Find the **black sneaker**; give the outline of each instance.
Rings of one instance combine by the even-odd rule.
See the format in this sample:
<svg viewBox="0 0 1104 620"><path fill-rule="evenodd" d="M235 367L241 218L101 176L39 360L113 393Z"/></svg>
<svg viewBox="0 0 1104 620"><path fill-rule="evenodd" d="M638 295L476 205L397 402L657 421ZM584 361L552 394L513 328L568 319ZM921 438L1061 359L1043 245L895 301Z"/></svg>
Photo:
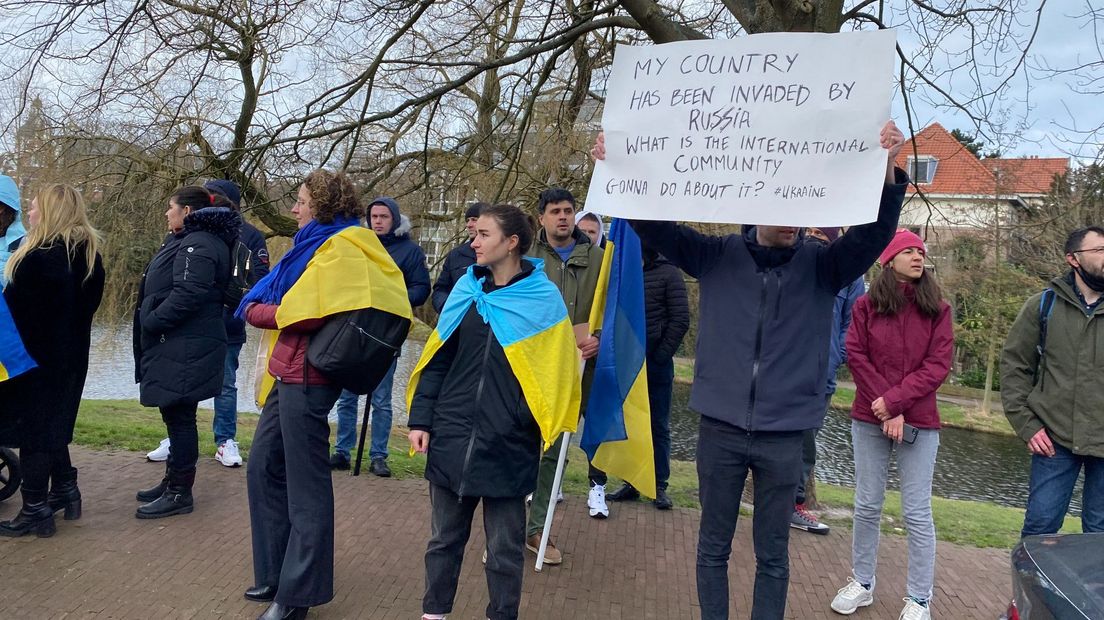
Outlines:
<svg viewBox="0 0 1104 620"><path fill-rule="evenodd" d="M372 459L369 469L370 473L383 478L391 477L392 473L387 464L386 459L382 458Z"/></svg>
<svg viewBox="0 0 1104 620"><path fill-rule="evenodd" d="M623 486L614 492L606 496L607 500L616 502L623 501L632 501L637 500L640 496L639 491L629 483L624 483Z"/></svg>
<svg viewBox="0 0 1104 620"><path fill-rule="evenodd" d="M657 489L657 496L653 502L654 506L659 510L669 510L673 507L673 503L666 493L665 489Z"/></svg>
<svg viewBox="0 0 1104 620"><path fill-rule="evenodd" d="M348 456L336 451L330 458L330 466L331 470L350 470L350 460Z"/></svg>

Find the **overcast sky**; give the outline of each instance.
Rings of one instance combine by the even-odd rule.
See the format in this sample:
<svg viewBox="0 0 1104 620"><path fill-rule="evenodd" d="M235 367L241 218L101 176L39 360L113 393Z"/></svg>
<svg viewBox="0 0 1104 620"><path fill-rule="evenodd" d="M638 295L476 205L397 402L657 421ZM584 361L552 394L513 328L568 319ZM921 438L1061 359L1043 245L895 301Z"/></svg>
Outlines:
<svg viewBox="0 0 1104 620"><path fill-rule="evenodd" d="M1092 10L1104 13L1104 0L1049 0L1044 4L1038 33L1031 47L1026 70L1011 80L1009 94L997 104L1008 115L1005 124L1009 135L982 137L988 147L999 146L1005 156L1079 157L1084 164L1101 158L1102 133L1096 129L1104 125L1104 99L1099 95L1080 93L1076 90L1092 90L1091 79L1099 80L1095 90L1104 90L1104 60L1101 55L1101 43L1104 39L1104 14L1096 24L1085 15ZM973 122L963 112L936 108L921 101L913 100L917 130L933 122L940 122L947 130L959 128L975 134ZM1038 0L1032 0L1019 20L1024 37L1033 27ZM1045 68L1068 68L1094 62L1095 66L1076 75L1055 75ZM904 118L901 96L897 95L894 102L894 112L897 119ZM1022 126L1022 131L1015 131L1017 126Z"/></svg>

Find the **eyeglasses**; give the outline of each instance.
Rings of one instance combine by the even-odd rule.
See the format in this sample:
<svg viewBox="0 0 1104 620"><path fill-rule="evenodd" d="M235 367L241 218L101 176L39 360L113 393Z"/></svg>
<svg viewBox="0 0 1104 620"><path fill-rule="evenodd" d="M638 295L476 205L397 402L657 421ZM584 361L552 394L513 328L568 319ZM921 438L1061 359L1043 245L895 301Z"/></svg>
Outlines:
<svg viewBox="0 0 1104 620"><path fill-rule="evenodd" d="M1089 248L1078 250L1071 252L1072 254L1083 253L1087 253L1098 254L1104 253L1104 246L1101 247Z"/></svg>

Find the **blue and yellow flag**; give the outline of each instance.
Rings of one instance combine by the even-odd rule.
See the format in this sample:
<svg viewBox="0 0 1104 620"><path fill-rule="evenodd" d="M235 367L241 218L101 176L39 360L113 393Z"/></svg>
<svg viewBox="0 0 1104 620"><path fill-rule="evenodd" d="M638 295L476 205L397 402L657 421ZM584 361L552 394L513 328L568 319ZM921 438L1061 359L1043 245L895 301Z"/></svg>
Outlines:
<svg viewBox="0 0 1104 620"><path fill-rule="evenodd" d="M36 363L30 356L26 350L5 299L0 294L0 381L5 381L37 367Z"/></svg>
<svg viewBox="0 0 1104 620"><path fill-rule="evenodd" d="M280 300L276 316L277 325L281 328L309 319L323 318L338 313L366 308L374 308L409 319L413 316L403 275L373 231L353 224L328 237L313 253L304 269ZM257 404L262 407L276 379L267 372L267 360L277 340L272 333L267 333L262 341L263 358L257 366L265 369L255 393Z"/></svg>
<svg viewBox="0 0 1104 620"><path fill-rule="evenodd" d="M639 238L625 220L613 219L590 321L592 333L602 330L581 442L581 446L595 466L628 482L646 496L656 497L656 484L646 372L646 336L642 250Z"/></svg>
<svg viewBox="0 0 1104 620"><path fill-rule="evenodd" d="M482 287L483 279L475 279L472 267L457 281L443 308L436 328L427 341L407 388L407 404L410 408L423 369L457 328L473 303L502 347L534 418L540 428L545 450L565 431L574 432L577 426L581 397L580 362L573 329L561 294L545 273L542 259L526 257L534 266L534 271L528 276L509 286L486 293Z"/></svg>

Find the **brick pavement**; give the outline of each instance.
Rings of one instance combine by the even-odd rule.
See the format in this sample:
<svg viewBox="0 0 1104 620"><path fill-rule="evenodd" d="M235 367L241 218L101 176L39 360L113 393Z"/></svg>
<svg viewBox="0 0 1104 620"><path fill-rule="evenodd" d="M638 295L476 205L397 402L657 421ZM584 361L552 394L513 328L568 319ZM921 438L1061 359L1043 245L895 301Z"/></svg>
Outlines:
<svg viewBox="0 0 1104 620"><path fill-rule="evenodd" d="M195 513L152 522L133 519L134 491L158 480L163 466L149 463L138 453L107 453L74 448L74 462L80 467L85 516L78 522L58 521L58 534L50 539L0 539L0 618L255 618L265 606L243 600L241 593L252 581L244 469L230 470L205 457L199 466ZM563 565L525 574L521 619L699 619L694 583L694 552L698 512L678 509L663 514L647 504L612 505L612 519L596 522L585 515L585 497L568 497L557 514L557 541L567 556ZM310 612L313 618L418 619L423 580L422 555L428 535L428 495L423 481L337 475L334 480L337 503L335 601ZM939 544L934 617L994 619L1010 594L1007 552ZM824 537L795 532L791 539L792 574L787 618L840 618L828 610L829 600L849 572L850 531L838 528ZM859 620L897 618L904 590L905 539L893 536L883 538L876 604L852 616ZM484 536L477 524L465 560L453 620L482 619L487 592L479 558ZM745 520L737 530L731 571L734 618L747 618L754 572L749 524ZM15 498L0 504L0 519L12 518L20 502Z"/></svg>

